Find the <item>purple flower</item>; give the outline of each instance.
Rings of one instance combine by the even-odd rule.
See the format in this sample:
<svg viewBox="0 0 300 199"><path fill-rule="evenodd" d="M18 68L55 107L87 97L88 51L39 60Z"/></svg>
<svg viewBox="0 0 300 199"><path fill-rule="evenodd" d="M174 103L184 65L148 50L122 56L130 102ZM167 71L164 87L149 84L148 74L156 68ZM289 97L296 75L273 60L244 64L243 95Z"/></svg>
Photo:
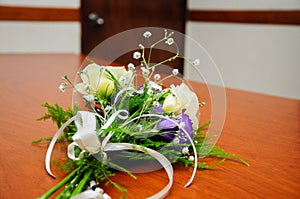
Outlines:
<svg viewBox="0 0 300 199"><path fill-rule="evenodd" d="M159 115L163 114L162 105L163 104L157 104L159 105L152 106L149 111L149 113L154 114L159 114Z"/></svg>
<svg viewBox="0 0 300 199"><path fill-rule="evenodd" d="M162 131L163 132L167 132L161 135L161 136L166 139L170 141L172 141L176 136L179 140L179 144L189 144L190 142L187 136L181 128L179 129L178 125L177 125L170 121L166 119L164 119L157 124L156 128ZM192 126L192 122L187 114L185 114L186 109L183 109L180 115L180 119L176 120L177 119L173 119L176 123L180 125L189 135L193 140L194 134L193 128ZM180 130L179 132L177 131Z"/></svg>

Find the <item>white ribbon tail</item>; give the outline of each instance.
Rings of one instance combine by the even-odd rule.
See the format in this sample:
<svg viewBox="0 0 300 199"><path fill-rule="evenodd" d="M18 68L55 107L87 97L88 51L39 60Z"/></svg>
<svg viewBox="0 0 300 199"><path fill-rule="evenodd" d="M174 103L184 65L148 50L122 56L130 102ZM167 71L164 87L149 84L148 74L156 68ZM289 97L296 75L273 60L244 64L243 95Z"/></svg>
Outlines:
<svg viewBox="0 0 300 199"><path fill-rule="evenodd" d="M75 146L79 146L75 143L77 142L71 142L73 143L69 144L67 149L68 153L68 157L73 160L78 160L83 157L85 151L83 149L78 156L77 158L75 155Z"/></svg>
<svg viewBox="0 0 300 199"><path fill-rule="evenodd" d="M164 198L168 193L172 186L173 182L173 168L170 162L165 156L158 152L149 148L140 146L139 145L135 145L128 143L107 143L105 147L104 148L105 151L109 151L126 150L137 150L143 152L147 151L146 152L153 157L158 161L159 161L162 166L163 166L167 173L168 174L169 182L162 190L155 194L147 198L148 199L157 199Z"/></svg>
<svg viewBox="0 0 300 199"><path fill-rule="evenodd" d="M54 178L56 178L51 171L50 164L51 155L55 144L58 138L66 127L72 122L74 121L77 116L78 115L75 115L62 125L56 133L52 139L48 147L45 159L45 165L47 173Z"/></svg>

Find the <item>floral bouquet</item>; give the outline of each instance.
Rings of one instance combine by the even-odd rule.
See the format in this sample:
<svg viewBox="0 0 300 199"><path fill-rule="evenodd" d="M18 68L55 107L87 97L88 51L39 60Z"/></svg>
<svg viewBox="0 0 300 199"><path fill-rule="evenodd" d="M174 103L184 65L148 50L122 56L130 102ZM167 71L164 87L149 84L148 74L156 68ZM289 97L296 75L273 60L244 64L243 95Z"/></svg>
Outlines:
<svg viewBox="0 0 300 199"><path fill-rule="evenodd" d="M200 149L208 145L206 128L211 124L209 121L199 126L199 108L205 105L204 101L199 103L197 96L180 76L178 69L174 69L168 74L160 74L156 72L165 62L180 58L177 44L173 37L174 32L165 31L164 36L147 48L140 44L139 49L133 53L133 59L140 62L139 66L130 63L126 66L102 66L90 60L86 67L79 72L80 82L73 84L65 74L64 81L59 88L63 93L67 87L73 88L80 99L74 105L73 109L64 110L56 104L55 105L43 104L49 110L41 119L46 119L50 118L57 123L59 129L51 140L46 156L45 162L47 172L53 177L50 166L51 154L54 146L57 141L67 140L67 157L65 165L59 165L69 171L68 175L54 187L39 198L47 198L60 189L57 198L72 198L76 199L93 198L111 198L98 186L104 182L109 183L124 192L123 197L127 195L126 189L109 178L119 172L126 172L130 177L135 178L134 172L148 172L163 168L168 173L169 183L158 192L148 198L164 198L173 185L173 172L172 164L181 162L188 166L194 167L190 180L186 183L186 187L191 184L196 173L197 169L209 169L228 158L234 158L247 165L245 161L234 155L226 152L214 145L206 155L221 157L219 162L211 166L207 165L203 162L198 161ZM159 44L174 46L177 51L172 57L155 64L150 63L152 50ZM143 33L143 38L149 42L152 34L149 30ZM185 59L191 64L198 65L200 59L192 60ZM174 85L174 78L180 83ZM167 82L173 82L170 86Z"/></svg>

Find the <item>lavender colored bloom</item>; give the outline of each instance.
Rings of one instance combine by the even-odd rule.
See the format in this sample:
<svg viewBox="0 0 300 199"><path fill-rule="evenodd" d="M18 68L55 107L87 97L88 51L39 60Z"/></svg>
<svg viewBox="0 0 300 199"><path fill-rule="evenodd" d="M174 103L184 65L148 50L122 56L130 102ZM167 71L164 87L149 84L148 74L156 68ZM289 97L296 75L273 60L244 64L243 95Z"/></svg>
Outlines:
<svg viewBox="0 0 300 199"><path fill-rule="evenodd" d="M190 142L187 136L181 128L178 134L175 132L179 130L179 126L170 121L165 119L158 123L156 127L157 129L167 133L160 135L164 138L170 141L171 141L177 136L179 140L179 144L189 144ZM181 124L185 130L193 140L194 134L193 128L192 126L192 122L187 114L185 114L186 109L183 109L180 116L181 116L179 120L174 119L174 120L177 124Z"/></svg>
<svg viewBox="0 0 300 199"><path fill-rule="evenodd" d="M154 106L150 109L150 113L155 114L159 114L160 116L163 112L162 108L162 104L160 104L156 107Z"/></svg>
<svg viewBox="0 0 300 199"><path fill-rule="evenodd" d="M181 120L177 121L180 123L183 122L185 124L184 128L185 130L193 140L194 134L193 128L192 126L192 122L188 115L183 112L185 112L185 108L183 111L182 109L181 117L182 115ZM179 143L182 144L186 144L190 143L190 142L186 134L181 130L180 129L179 138Z"/></svg>

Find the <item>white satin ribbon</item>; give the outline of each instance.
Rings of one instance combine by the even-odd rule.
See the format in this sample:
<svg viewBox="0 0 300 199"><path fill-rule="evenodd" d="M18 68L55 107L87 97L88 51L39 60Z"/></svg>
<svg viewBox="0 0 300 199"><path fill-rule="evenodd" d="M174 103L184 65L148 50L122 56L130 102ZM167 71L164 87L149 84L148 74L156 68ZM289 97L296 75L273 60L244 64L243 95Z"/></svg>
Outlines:
<svg viewBox="0 0 300 199"><path fill-rule="evenodd" d="M107 143L105 147L104 146L104 151L109 151L128 150L137 150L148 154L155 158L163 166L167 173L168 174L169 182L162 190L155 194L147 198L148 199L156 199L163 198L167 195L169 191L172 186L173 182L173 168L170 162L165 156L158 152L149 148L140 146L141 145L135 145L128 143Z"/></svg>
<svg viewBox="0 0 300 199"><path fill-rule="evenodd" d="M143 147L138 145L134 145L129 143L108 143L109 140L113 134L111 131L103 140L101 144L98 138L96 130L96 118L97 114L85 111L79 111L76 116L69 119L57 132L54 136L50 143L46 156L45 163L48 174L55 178L51 171L50 164L50 160L52 151L55 143L57 139L66 127L68 125L74 120L78 130L75 135L71 138L75 141L68 146L68 157L74 160L77 160L81 158L84 152L89 152L90 154L94 154L102 152L104 157L106 156L105 151L132 150L136 150L147 153L159 161L166 171L168 175L169 182L162 190L147 199L153 199L162 198L166 196L172 186L173 182L173 169L171 164L169 160L163 155L156 151L149 148ZM100 129L100 134L105 129L109 127L118 116L121 119L126 119L128 116L128 111L124 110L119 110L114 113ZM78 157L75 157L74 147L76 146L80 147L82 150ZM81 199L89 198L82 195Z"/></svg>
<svg viewBox="0 0 300 199"><path fill-rule="evenodd" d="M55 144L58 138L66 127L72 122L76 119L77 115L75 115L66 122L61 126L53 137L48 147L46 154L45 161L45 165L47 173L54 178L56 178L57 177L52 174L50 164L51 154L53 150Z"/></svg>

